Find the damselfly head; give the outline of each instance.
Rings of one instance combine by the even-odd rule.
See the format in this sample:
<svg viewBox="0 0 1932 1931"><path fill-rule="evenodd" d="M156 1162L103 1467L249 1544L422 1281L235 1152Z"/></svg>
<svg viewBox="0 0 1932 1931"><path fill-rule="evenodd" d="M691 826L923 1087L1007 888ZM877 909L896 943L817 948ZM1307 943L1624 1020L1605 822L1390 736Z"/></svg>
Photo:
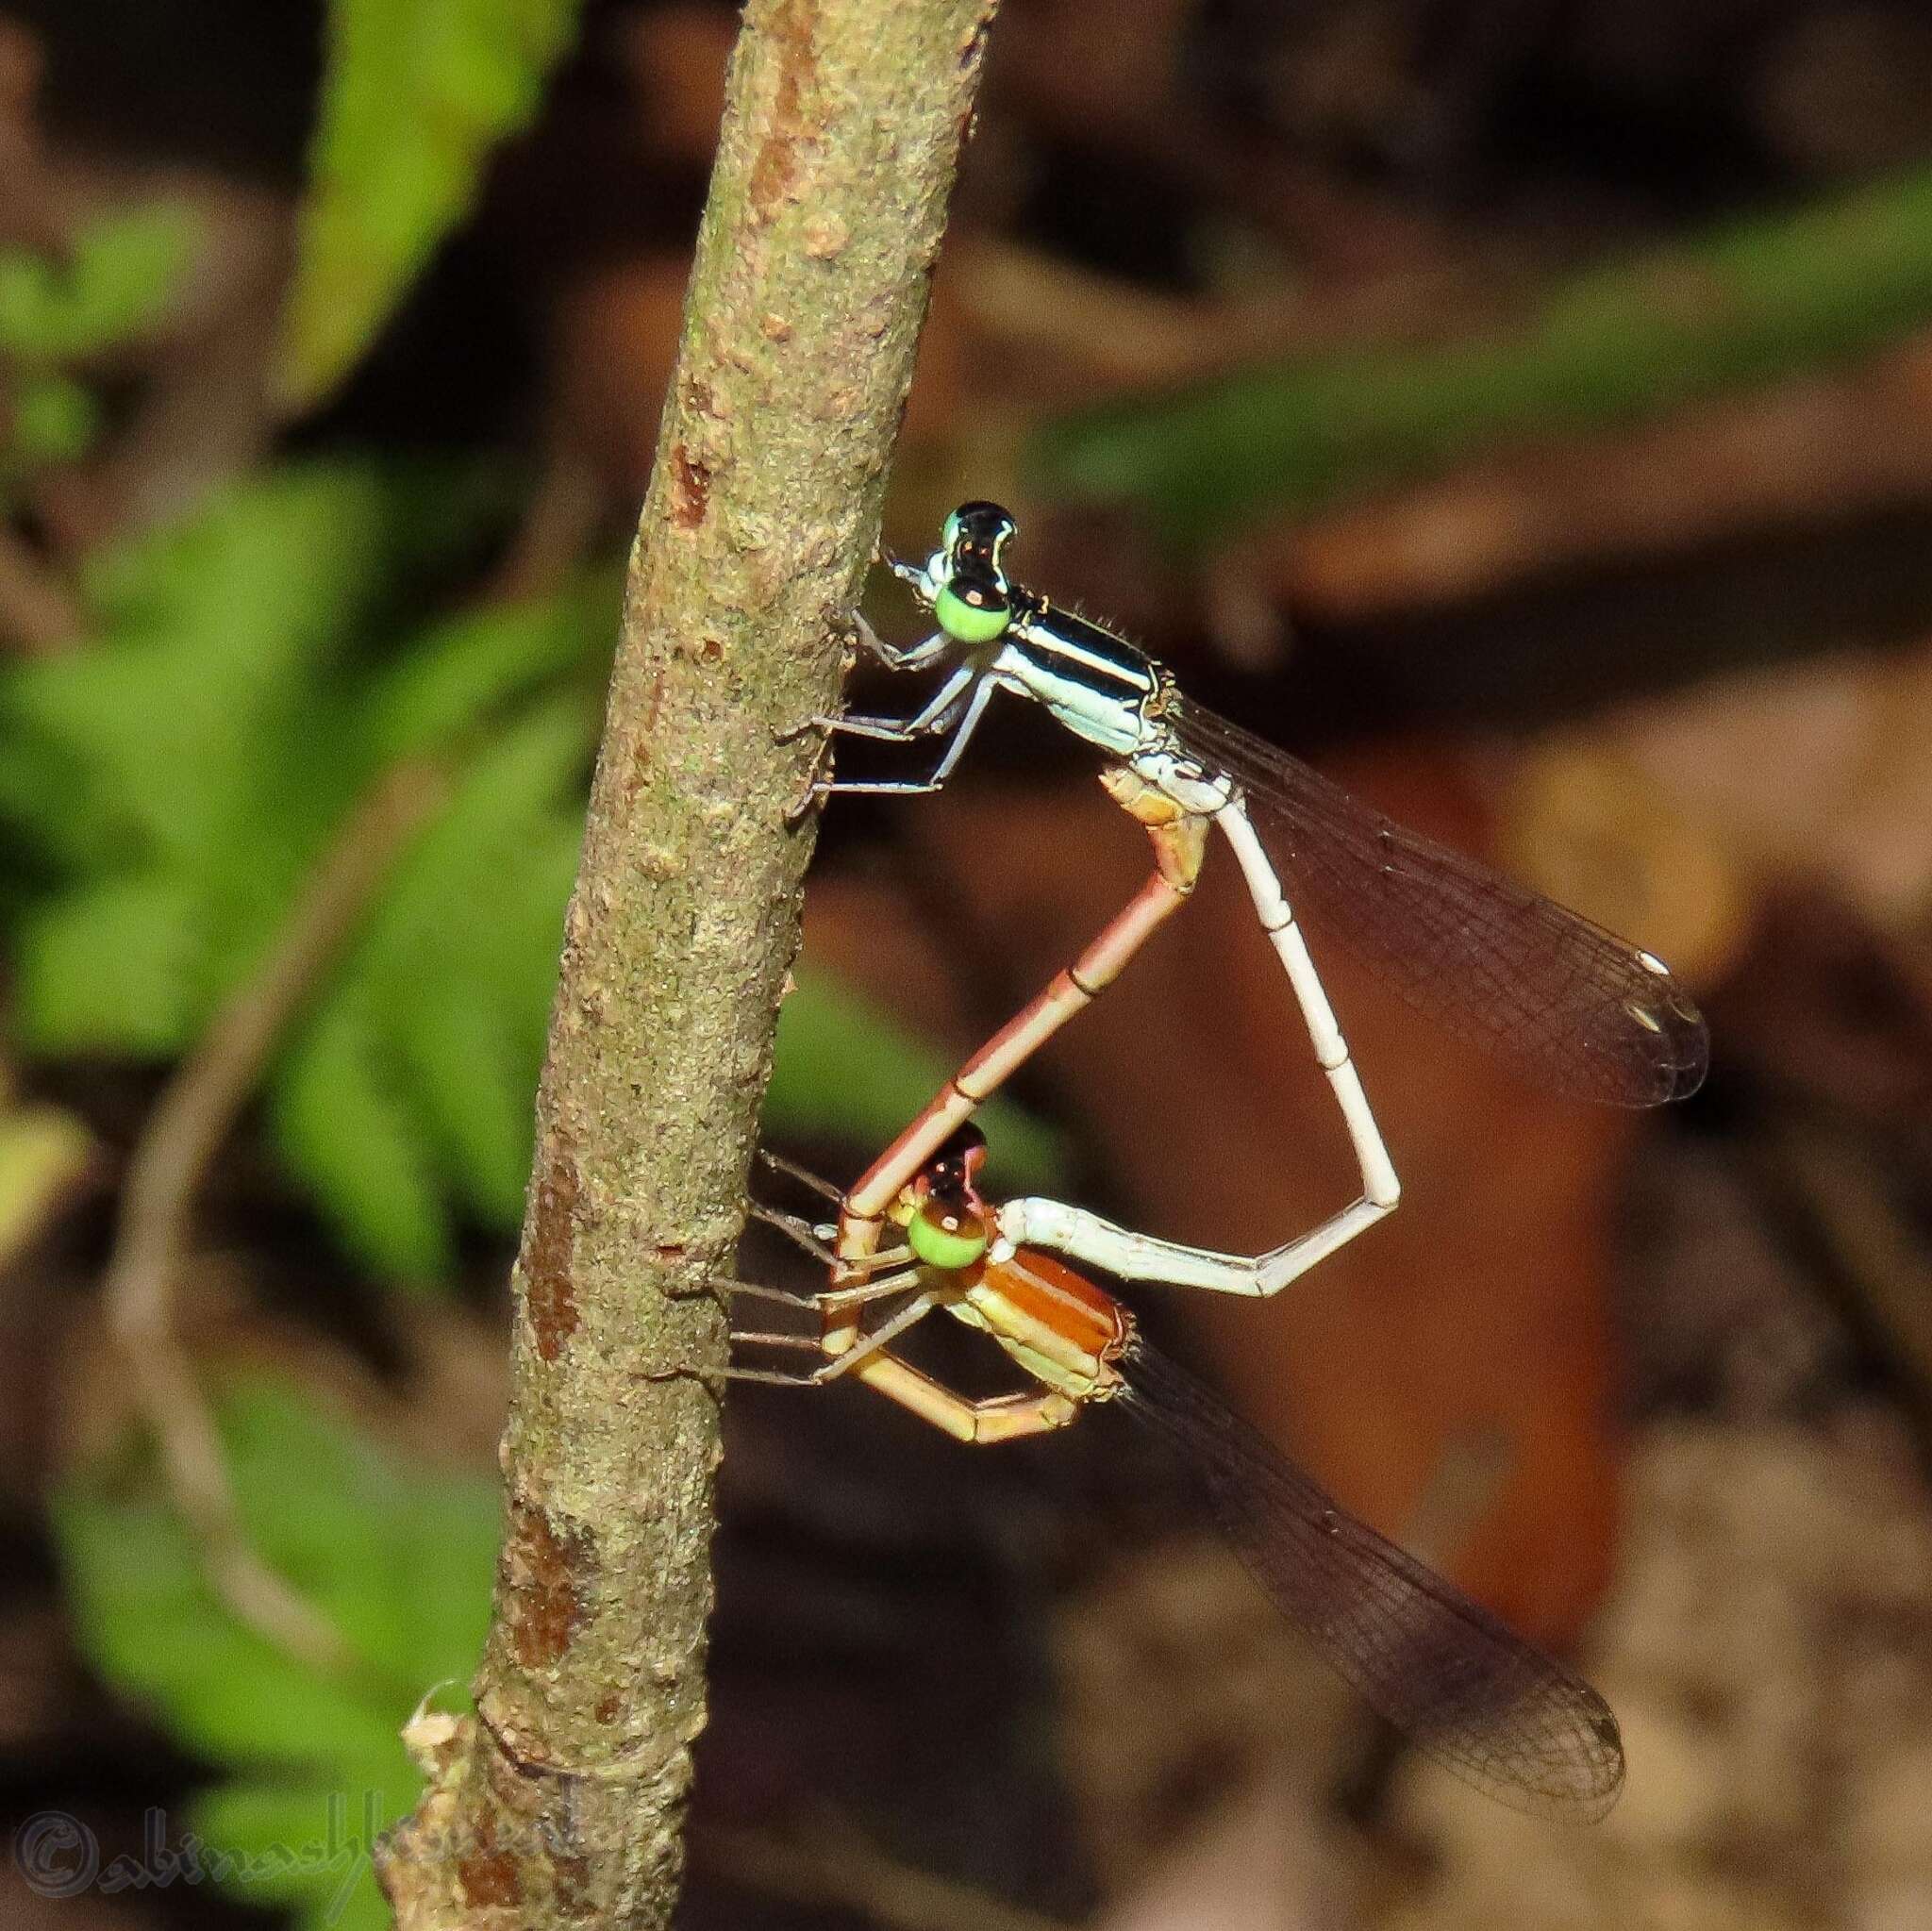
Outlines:
<svg viewBox="0 0 1932 1931"><path fill-rule="evenodd" d="M942 568L934 574L948 579L960 571L1005 585L1001 550L1017 530L1016 521L1003 506L984 501L972 501L960 506L947 517L941 535Z"/></svg>
<svg viewBox="0 0 1932 1931"><path fill-rule="evenodd" d="M917 1259L928 1266L955 1273L974 1266L983 1258L992 1240L995 1213L978 1192L977 1176L986 1157L986 1140L979 1129L970 1124L958 1128L927 1162L908 1190L911 1209L907 1224L908 1240Z"/></svg>
<svg viewBox="0 0 1932 1931"><path fill-rule="evenodd" d="M1003 637L1012 622L1011 603L1004 582L961 570L937 590L931 608L943 632L959 643L974 646L990 644Z"/></svg>
<svg viewBox="0 0 1932 1931"><path fill-rule="evenodd" d="M913 1182L914 1196L922 1203L930 1199L956 1197L976 1207L979 1203L977 1176L985 1162L987 1148L985 1137L977 1127L968 1124L958 1128L937 1151Z"/></svg>
<svg viewBox="0 0 1932 1931"><path fill-rule="evenodd" d="M984 1257L991 1239L991 1223L966 1193L929 1193L915 1211L907 1227L908 1242L917 1259L924 1265L948 1272L959 1272L974 1266Z"/></svg>
<svg viewBox="0 0 1932 1931"><path fill-rule="evenodd" d="M986 502L970 502L959 507L945 520L940 546L927 562L922 594L927 599L943 632L956 642L979 648L999 641L1012 622L1012 591L1001 561L1001 549L1017 529L1013 517L1001 506Z"/></svg>

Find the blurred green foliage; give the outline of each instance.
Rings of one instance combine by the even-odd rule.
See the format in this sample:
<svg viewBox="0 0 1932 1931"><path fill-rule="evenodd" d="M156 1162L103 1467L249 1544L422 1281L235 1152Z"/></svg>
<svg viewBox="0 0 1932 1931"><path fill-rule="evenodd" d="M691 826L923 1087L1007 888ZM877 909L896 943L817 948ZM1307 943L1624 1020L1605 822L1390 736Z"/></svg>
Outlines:
<svg viewBox="0 0 1932 1931"><path fill-rule="evenodd" d="M1028 453L1036 486L1045 495L1126 502L1177 544L1210 543L1242 522L1306 515L1344 496L1441 471L1482 445L1512 437L1555 436L1670 411L1690 398L1745 387L1874 350L1932 320L1932 172L1924 172L1789 210L1731 223L1656 255L1586 270L1554 287L1525 324L1445 342L1351 348L1244 370L1169 395L1134 395L1046 425Z"/></svg>
<svg viewBox="0 0 1932 1931"><path fill-rule="evenodd" d="M351 1253L386 1277L425 1284L447 1278L458 1218L503 1233L517 1226L531 1152L532 1107L617 606L616 571L597 571L540 600L429 617L423 602L471 560L490 492L441 472L318 462L271 472L228 492L187 524L97 558L83 587L97 628L82 648L0 674L0 812L37 868L13 882L14 1028L28 1053L165 1060L182 1056L274 941L306 880L360 796L398 759L429 759L447 775L448 798L393 867L352 946L275 1065L267 1108L275 1144ZM878 1146L926 1100L949 1070L942 1057L824 978L808 974L786 1011L771 1129ZM1056 1149L1041 1129L1008 1108L989 1120L1008 1174L1024 1185L1048 1177Z"/></svg>
<svg viewBox="0 0 1932 1931"><path fill-rule="evenodd" d="M192 244L192 224L181 211L166 208L141 208L106 214L80 228L61 256L12 248L0 250L0 365L4 365L8 404L0 415L0 507L33 471L83 455L95 434L99 413L92 394L72 371L140 334L160 318L177 285Z"/></svg>
<svg viewBox="0 0 1932 1931"><path fill-rule="evenodd" d="M239 1509L255 1550L326 1615L367 1672L352 1682L331 1680L284 1655L235 1618L206 1581L201 1554L148 1466L95 1473L59 1494L53 1514L69 1592L89 1656L112 1687L147 1707L181 1743L226 1773L194 1798L185 1825L203 1839L206 1857L237 1860L222 1885L239 1903L291 1908L303 1927L377 1931L391 1922L366 1858L368 1825L387 1826L408 1812L422 1781L397 1737L400 1723L420 1695L441 1684L466 1682L481 1651L499 1523L498 1486L493 1479L414 1469L288 1391L260 1383L241 1387L222 1404L221 1433Z"/></svg>
<svg viewBox="0 0 1932 1931"><path fill-rule="evenodd" d="M353 1251L386 1274L425 1281L446 1272L454 1205L496 1226L515 1222L527 1158L528 1113L576 840L606 641L614 628L615 578L601 575L532 605L425 623L417 600L472 548L478 493L441 474L318 464L277 472L233 491L187 525L98 558L84 586L98 629L81 650L13 668L0 684L0 805L44 866L11 924L21 1043L36 1054L177 1057L270 945L313 865L360 794L397 757L432 758L450 774L449 802L397 866L345 961L278 1061L270 1109L281 1149Z"/></svg>
<svg viewBox="0 0 1932 1931"><path fill-rule="evenodd" d="M311 185L302 215L298 265L286 313L279 380L285 400L298 407L313 403L346 374L395 307L439 241L471 206L483 165L497 141L529 123L541 99L543 81L574 33L581 0L330 0L327 74L310 162Z"/></svg>
<svg viewBox="0 0 1932 1931"><path fill-rule="evenodd" d="M0 355L25 364L57 364L84 359L131 338L158 318L184 266L192 236L191 223L180 211L166 207L131 208L105 214L80 228L62 258L0 249Z"/></svg>

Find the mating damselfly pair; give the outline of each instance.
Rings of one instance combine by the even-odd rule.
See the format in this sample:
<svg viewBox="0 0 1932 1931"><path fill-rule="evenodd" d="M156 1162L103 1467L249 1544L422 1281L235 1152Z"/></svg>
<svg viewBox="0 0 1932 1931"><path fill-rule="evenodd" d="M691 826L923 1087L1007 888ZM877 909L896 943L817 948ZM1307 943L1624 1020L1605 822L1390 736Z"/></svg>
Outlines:
<svg viewBox="0 0 1932 1931"><path fill-rule="evenodd" d="M1502 1055L1542 1086L1610 1105L1647 1106L1688 1095L1704 1078L1708 1052L1702 1018L1659 960L1474 862L1392 824L1290 757L1187 700L1166 669L1117 635L1012 581L1004 559L1014 519L996 504L970 503L956 510L924 565L887 561L939 625L928 639L901 650L859 625L866 646L891 670L943 673L930 700L909 718L843 716L814 721L827 732L941 747L926 776L813 784L814 795L929 793L946 783L998 691L1031 698L1106 758L1101 783L1151 840L1153 874L1076 958L978 1049L818 1225L758 1207L828 1265L827 1288L810 1297L748 1290L815 1312L816 1334L741 1334L741 1341L821 1354L808 1373L737 1366L733 1377L820 1386L849 1373L961 1440L984 1443L1066 1426L1092 1405L1116 1403L1163 1434L1200 1474L1222 1525L1263 1586L1367 1701L1454 1772L1510 1804L1560 1817L1600 1817L1620 1789L1624 1759L1614 1717L1589 1686L1346 1512L1208 1391L1147 1345L1123 1304L1066 1262L1134 1281L1272 1296L1396 1207L1398 1177L1301 927L1306 914L1437 1024ZM983 1145L967 1124L977 1107L1066 1022L1096 998L1191 892L1215 829L1234 852L1265 937L1279 958L1354 1150L1361 1192L1319 1225L1252 1257L1162 1240L1052 1199L985 1200L976 1182ZM1030 1378L1024 1392L976 1401L947 1389L893 1353L895 1340L940 1309L986 1332Z"/></svg>

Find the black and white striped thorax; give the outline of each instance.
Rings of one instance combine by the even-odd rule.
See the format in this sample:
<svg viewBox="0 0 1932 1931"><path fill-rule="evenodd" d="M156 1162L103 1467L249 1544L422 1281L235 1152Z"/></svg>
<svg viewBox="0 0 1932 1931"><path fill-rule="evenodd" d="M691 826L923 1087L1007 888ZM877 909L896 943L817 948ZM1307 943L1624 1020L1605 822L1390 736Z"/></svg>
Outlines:
<svg viewBox="0 0 1932 1931"><path fill-rule="evenodd" d="M1012 588L1013 619L992 670L996 677L1044 705L1067 727L1085 740L1124 758L1168 739L1165 718L1174 688L1173 675L1158 662L1124 640L1072 611L1052 606L1047 599Z"/></svg>

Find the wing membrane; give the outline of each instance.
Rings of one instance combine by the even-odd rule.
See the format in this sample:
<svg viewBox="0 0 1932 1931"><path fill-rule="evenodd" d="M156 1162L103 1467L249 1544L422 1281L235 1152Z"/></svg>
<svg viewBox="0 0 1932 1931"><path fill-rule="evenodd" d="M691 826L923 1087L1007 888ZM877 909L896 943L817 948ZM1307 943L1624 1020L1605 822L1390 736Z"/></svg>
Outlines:
<svg viewBox="0 0 1932 1931"><path fill-rule="evenodd" d="M1592 1822L1608 1812L1622 1786L1624 1759L1616 1719L1595 1690L1421 1563L1351 1516L1207 1388L1136 1337L1120 1364L1127 1380L1119 1404L1171 1444L1198 1477L1221 1529L1263 1589L1369 1704L1454 1774L1510 1806L1552 1818Z"/></svg>
<svg viewBox="0 0 1932 1931"><path fill-rule="evenodd" d="M1297 915L1346 946L1399 995L1460 1038L1503 1056L1537 1083L1573 1096L1638 1107L1684 1097L1702 1084L1709 1051L1703 1020L1683 988L1649 955L1477 862L1402 827L1271 744L1183 699L1174 712L1175 732L1192 756L1239 783Z"/></svg>

